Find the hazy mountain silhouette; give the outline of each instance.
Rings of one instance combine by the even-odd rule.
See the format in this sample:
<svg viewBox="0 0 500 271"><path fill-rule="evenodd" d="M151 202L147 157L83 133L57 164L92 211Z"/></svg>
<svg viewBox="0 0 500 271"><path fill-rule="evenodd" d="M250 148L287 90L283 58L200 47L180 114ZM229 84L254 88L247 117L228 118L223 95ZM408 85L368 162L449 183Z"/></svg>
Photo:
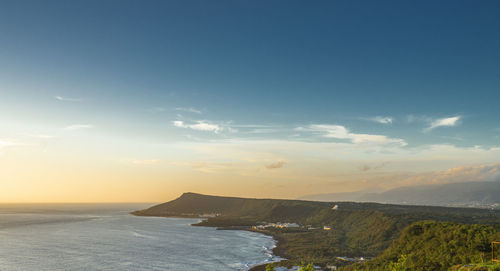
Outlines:
<svg viewBox="0 0 500 271"><path fill-rule="evenodd" d="M486 207L494 207L500 204L500 180L495 181L469 182L419 186L403 187L393 189L377 193L357 192L320 194L308 195L300 197L299 199L321 201L347 201L370 202L401 204L422 205L453 206Z"/></svg>

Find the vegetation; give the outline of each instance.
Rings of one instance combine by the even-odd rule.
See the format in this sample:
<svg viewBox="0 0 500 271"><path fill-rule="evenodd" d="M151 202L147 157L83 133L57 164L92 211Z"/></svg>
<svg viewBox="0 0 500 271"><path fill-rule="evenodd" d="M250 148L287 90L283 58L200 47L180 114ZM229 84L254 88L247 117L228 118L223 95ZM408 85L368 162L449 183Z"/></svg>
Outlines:
<svg viewBox="0 0 500 271"><path fill-rule="evenodd" d="M266 268L265 271L275 271L275 263L271 263L267 265L266 264Z"/></svg>
<svg viewBox="0 0 500 271"><path fill-rule="evenodd" d="M300 265L300 269L298 270L303 271L314 271L314 269L313 264L309 263L310 264L304 264Z"/></svg>
<svg viewBox="0 0 500 271"><path fill-rule="evenodd" d="M473 224L472 225L457 223L429 221L424 221L415 223L405 229L398 240L378 257L371 261L361 264L356 264L345 267L341 270L393 270L397 271L402 270L449 270L453 265L468 263L481 263L487 261L491 261L490 246L490 241L500 239L500 230L499 226Z"/></svg>
<svg viewBox="0 0 500 271"><path fill-rule="evenodd" d="M314 267L312 263L307 264L301 263L303 264L299 265L299 270L302 271L314 271ZM265 271L275 271L276 264L274 263L269 263L271 264L267 264L266 267Z"/></svg>
<svg viewBox="0 0 500 271"><path fill-rule="evenodd" d="M460 265L454 266L449 269L449 271L500 271L500 263L487 263L483 264L476 264Z"/></svg>
<svg viewBox="0 0 500 271"><path fill-rule="evenodd" d="M454 265L469 263L478 263L489 260L489 253L484 253L489 247L489 241L496 240L500 218L500 211L482 209L393 205L387 204L343 202L331 203L293 200L251 199L209 196L191 193L186 193L176 200L155 206L145 210L134 212L135 215L159 216L186 216L197 217L201 214L218 214L198 224L202 226L249 228L250 226L266 222L294 222L307 227L296 229L278 229L270 228L260 231L274 236L279 242L274 253L289 259L289 264L297 264L304 261L322 265L348 265L352 263L336 259L340 256L355 257L378 257L366 263L346 266L344 270L446 270ZM331 226L332 230L326 231L321 228L326 225ZM339 205L338 210L332 210L332 205Z"/></svg>

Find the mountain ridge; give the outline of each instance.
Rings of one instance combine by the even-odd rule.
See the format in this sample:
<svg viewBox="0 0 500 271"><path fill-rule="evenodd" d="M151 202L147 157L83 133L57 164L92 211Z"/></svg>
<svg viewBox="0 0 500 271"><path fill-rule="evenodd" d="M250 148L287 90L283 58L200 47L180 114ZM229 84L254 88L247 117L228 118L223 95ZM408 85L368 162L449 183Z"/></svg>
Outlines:
<svg viewBox="0 0 500 271"><path fill-rule="evenodd" d="M467 182L429 185L400 187L385 191L376 193L360 192L336 193L315 194L302 196L298 199L304 200L323 201L345 201L368 202L373 202L395 204L422 205L457 207L498 208L500 204L500 179L495 181Z"/></svg>

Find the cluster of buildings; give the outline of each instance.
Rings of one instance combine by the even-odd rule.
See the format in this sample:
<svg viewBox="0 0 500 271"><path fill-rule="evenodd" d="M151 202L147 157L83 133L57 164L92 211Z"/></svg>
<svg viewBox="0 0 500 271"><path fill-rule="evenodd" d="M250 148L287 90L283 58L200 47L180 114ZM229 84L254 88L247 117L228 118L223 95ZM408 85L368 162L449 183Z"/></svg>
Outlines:
<svg viewBox="0 0 500 271"><path fill-rule="evenodd" d="M297 228L301 227L299 224L295 223L282 223L278 222L276 223L268 223L254 226L251 228L258 230L262 230L268 228L277 228L282 229L293 228ZM330 226L325 225L324 227L323 225L323 230L329 231L327 230L332 230L332 227ZM310 225L306 227L309 230L315 230L319 228L316 228L310 226Z"/></svg>
<svg viewBox="0 0 500 271"><path fill-rule="evenodd" d="M278 222L276 223L269 223L261 225L253 226L253 229L259 229L274 228L278 228L282 229L287 228L296 228L300 227L300 225L296 223L282 223Z"/></svg>
<svg viewBox="0 0 500 271"><path fill-rule="evenodd" d="M202 218L214 218L220 215L221 214L215 213L207 213L203 214L199 214L199 217Z"/></svg>
<svg viewBox="0 0 500 271"><path fill-rule="evenodd" d="M279 222L275 223L267 223L259 225L253 226L252 228L256 230L262 230L268 228L275 228L282 229L293 228L297 228L301 227L299 224L295 223L282 223ZM323 225L323 230L328 231L333 229L332 226L329 226L325 225L324 227ZM319 229L309 225L305 227L308 229L306 230L314 230Z"/></svg>

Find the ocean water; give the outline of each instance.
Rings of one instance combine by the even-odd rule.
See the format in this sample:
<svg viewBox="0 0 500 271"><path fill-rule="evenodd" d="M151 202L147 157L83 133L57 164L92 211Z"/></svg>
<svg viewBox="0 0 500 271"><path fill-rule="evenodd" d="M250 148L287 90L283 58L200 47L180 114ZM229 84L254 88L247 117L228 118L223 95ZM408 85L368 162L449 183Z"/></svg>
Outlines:
<svg viewBox="0 0 500 271"><path fill-rule="evenodd" d="M70 271L107 270L183 270L212 270L216 271L235 270L248 270L253 264L279 260L270 253L275 243L270 237L255 233L243 231L216 230L213 228L189 226L200 220L192 219L144 217L131 216L128 212L146 207L133 205L0 205L0 271L46 271L66 270Z"/></svg>

